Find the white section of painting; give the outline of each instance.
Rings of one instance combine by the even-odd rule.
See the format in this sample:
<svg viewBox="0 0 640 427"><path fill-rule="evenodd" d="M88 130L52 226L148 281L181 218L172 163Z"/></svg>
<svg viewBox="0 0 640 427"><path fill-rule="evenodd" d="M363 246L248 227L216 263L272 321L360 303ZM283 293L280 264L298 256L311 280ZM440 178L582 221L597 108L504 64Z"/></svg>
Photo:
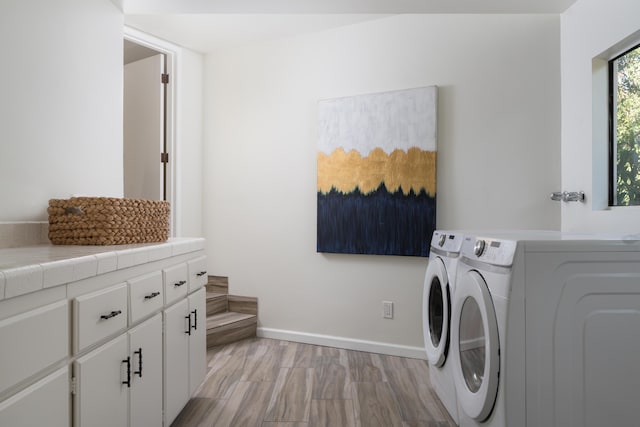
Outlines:
<svg viewBox="0 0 640 427"><path fill-rule="evenodd" d="M425 87L371 94L323 100L319 100L319 137L318 150L328 155L341 146L346 152L356 150L365 158L374 148L381 148L388 154L397 149L408 151L412 146L428 151L436 151L436 130L437 86Z"/></svg>

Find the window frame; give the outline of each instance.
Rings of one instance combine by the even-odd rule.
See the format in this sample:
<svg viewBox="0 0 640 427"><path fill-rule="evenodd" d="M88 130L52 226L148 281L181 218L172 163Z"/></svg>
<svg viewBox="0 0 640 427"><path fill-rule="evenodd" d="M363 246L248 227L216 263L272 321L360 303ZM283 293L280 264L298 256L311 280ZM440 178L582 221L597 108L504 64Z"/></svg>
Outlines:
<svg viewBox="0 0 640 427"><path fill-rule="evenodd" d="M614 72L614 65L617 60L631 52L640 48L640 42L636 42L631 46L607 61L608 75L608 129L609 151L609 160L608 164L609 168L609 180L608 203L609 207L630 207L639 205L621 205L616 203L617 197L617 182L618 178L617 167L617 142L616 138L617 130L617 73Z"/></svg>

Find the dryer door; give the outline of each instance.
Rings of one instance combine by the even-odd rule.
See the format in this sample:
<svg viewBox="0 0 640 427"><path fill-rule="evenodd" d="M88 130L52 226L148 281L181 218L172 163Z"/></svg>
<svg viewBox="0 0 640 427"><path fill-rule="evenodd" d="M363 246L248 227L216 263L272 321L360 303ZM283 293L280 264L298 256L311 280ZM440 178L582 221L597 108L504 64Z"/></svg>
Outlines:
<svg viewBox="0 0 640 427"><path fill-rule="evenodd" d="M450 312L451 304L448 278L445 266L440 257L433 257L429 261L425 277L423 293L423 329L425 345L428 360L431 365L439 367L443 365L446 360L450 342Z"/></svg>
<svg viewBox="0 0 640 427"><path fill-rule="evenodd" d="M458 401L467 415L475 420L484 421L491 413L497 394L500 360L497 322L493 303L487 285L483 278L477 271L471 270L458 277L452 318L454 347L456 354L454 368L454 374Z"/></svg>

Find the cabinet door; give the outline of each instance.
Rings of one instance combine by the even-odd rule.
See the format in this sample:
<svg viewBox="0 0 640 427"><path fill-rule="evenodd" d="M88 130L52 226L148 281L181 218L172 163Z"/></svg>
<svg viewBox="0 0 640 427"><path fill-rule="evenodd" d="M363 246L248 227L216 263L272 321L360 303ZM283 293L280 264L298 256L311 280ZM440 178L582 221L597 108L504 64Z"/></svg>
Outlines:
<svg viewBox="0 0 640 427"><path fill-rule="evenodd" d="M66 358L69 353L68 317L69 319L68 302L64 300L17 315L4 320L0 321L0 393L15 385L51 365Z"/></svg>
<svg viewBox="0 0 640 427"><path fill-rule="evenodd" d="M191 396L202 382L206 374L206 302L205 289L201 288L196 292L190 295L188 299L191 317L191 334L189 338L189 373L190 377L189 384L190 389L188 394Z"/></svg>
<svg viewBox="0 0 640 427"><path fill-rule="evenodd" d="M74 398L74 427L99 427L128 426L128 386L122 383L127 380L127 363L128 345L127 334L123 334L118 337L80 358L74 364L74 371L77 385L77 389Z"/></svg>
<svg viewBox="0 0 640 427"><path fill-rule="evenodd" d="M161 314L155 316L129 331L129 354L131 358L130 418L130 423L132 427L142 426L147 427L162 426L162 321Z"/></svg>
<svg viewBox="0 0 640 427"><path fill-rule="evenodd" d="M23 427L41 426L56 427L69 427L69 413L70 409L69 394L69 381L68 368L64 367L34 384L21 392L0 403L0 426Z"/></svg>
<svg viewBox="0 0 640 427"><path fill-rule="evenodd" d="M165 426L169 426L177 416L189 399L189 374L188 370L189 358L189 343L190 321L188 300L184 299L164 311L164 400Z"/></svg>

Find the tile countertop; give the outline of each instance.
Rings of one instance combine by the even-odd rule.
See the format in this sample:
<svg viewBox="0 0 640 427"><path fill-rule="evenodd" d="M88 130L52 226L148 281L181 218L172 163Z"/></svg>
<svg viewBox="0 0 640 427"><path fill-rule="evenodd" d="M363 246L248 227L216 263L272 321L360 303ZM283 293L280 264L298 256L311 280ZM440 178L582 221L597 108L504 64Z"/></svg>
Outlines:
<svg viewBox="0 0 640 427"><path fill-rule="evenodd" d="M204 249L205 238L171 238L167 242L144 244L108 246L80 246L42 245L0 249L0 300L14 297L46 288L60 285L141 264Z"/></svg>

